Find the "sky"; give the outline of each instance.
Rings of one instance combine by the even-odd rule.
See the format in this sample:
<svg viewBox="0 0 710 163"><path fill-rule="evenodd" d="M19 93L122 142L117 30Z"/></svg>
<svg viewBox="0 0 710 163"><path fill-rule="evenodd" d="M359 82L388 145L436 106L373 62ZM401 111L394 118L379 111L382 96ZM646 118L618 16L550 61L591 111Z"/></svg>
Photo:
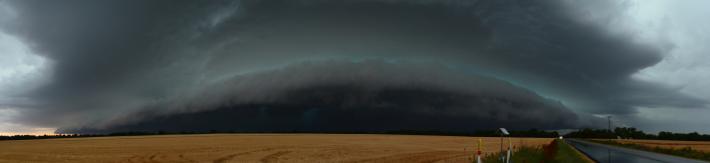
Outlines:
<svg viewBox="0 0 710 163"><path fill-rule="evenodd" d="M292 131L342 132L372 132L402 130L469 132L473 130L503 127L514 129L569 129L606 127L606 116L611 116L615 126L633 127L652 132L664 131L709 133L710 89L704 86L710 81L710 66L707 43L710 39L710 24L702 18L710 13L710 2L702 0L673 1L669 0L557 0L535 1L511 0L332 0L149 1L74 0L61 2L0 0L0 134L85 133L104 133L134 131L233 131L256 132Z"/></svg>

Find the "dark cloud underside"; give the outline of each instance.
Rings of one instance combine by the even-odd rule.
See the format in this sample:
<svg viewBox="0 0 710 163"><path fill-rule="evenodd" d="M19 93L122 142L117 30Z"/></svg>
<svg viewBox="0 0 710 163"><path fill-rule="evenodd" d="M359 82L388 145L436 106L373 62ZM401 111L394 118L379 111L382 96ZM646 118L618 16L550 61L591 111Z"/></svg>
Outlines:
<svg viewBox="0 0 710 163"><path fill-rule="evenodd" d="M512 85L506 82L486 77L465 75L458 74L446 68L418 64L390 63L369 60L361 62L325 61L294 65L274 70L236 77L207 89L192 96L165 101L141 112L135 113L110 121L106 124L81 128L65 128L58 131L64 133L104 133L138 131L169 131L173 132L218 130L225 131L257 132L290 131L334 132L373 132L407 130L469 132L474 129L493 129L492 125L520 129L534 128L548 129L580 127L577 116L559 103L539 96L534 93ZM174 108L163 108L167 106L174 106Z"/></svg>
<svg viewBox="0 0 710 163"><path fill-rule="evenodd" d="M187 98L199 92L205 92L226 82L244 80L235 76L252 73L270 73L272 69L286 65L314 60L340 60L346 62L375 58L388 61L429 61L422 65L434 63L447 65L459 70L439 80L469 75L473 78L496 77L496 83L516 82L516 89L534 91L585 114L633 114L637 107L695 108L705 106L706 101L682 94L665 86L634 80L630 76L639 70L658 63L664 50L637 43L622 35L612 34L600 26L585 21L579 11L564 4L596 4L584 6L612 6L613 1L578 2L566 1L483 0L479 1L403 1L368 0L358 1L280 0L258 1L239 1L13 1L9 4L18 11L18 21L5 29L31 43L34 51L55 61L51 83L28 95L36 103L22 107L28 112L18 120L33 124L77 128L91 124L104 124L99 128L146 129L141 125L163 127L172 122L188 124L192 115L201 115L196 119L234 114L235 119L222 118L214 123L196 122L193 128L221 126L219 122L242 123L263 112L268 115L254 119L263 123L252 124L251 128L279 129L277 124L291 124L302 128L312 121L316 124L314 128L326 129L333 128L325 123L336 117L353 114L372 119L385 119L396 112L417 118L456 119L439 125L446 126L471 118L482 121L490 119L471 117L449 117L449 112L458 111L455 104L466 99L485 99L492 96L462 91L441 90L426 84L403 88L378 83L353 86L358 80L388 82L396 76L409 76L417 73L351 76L345 71L337 77L323 75L327 79L353 78L350 82L324 80L316 85L300 85L297 97L311 97L296 101L284 93L295 93L290 90L265 88L259 91L277 94L278 100L255 103L236 103L226 100L234 95L253 96L239 91L216 94L222 96L213 99ZM352 99L344 97L329 103L314 100L326 98L312 92L331 94L352 94L354 98L375 98L357 105L363 113L340 107ZM518 109L551 107L565 115L565 107L560 104L547 106L549 100L531 94L535 102L523 101L516 97L500 95L511 103L524 103ZM441 106L440 110L431 110L425 114L409 107L397 107L379 113L378 101L402 105ZM534 118L525 123L521 121L495 121L504 124L521 124L521 128L527 127L556 128L552 124ZM158 111L158 115L112 124L121 116ZM503 114L503 109L473 102L459 105ZM381 122L395 128L414 120L404 118ZM336 74L327 67L302 72L306 74ZM455 96L443 99L451 105L433 103L425 97ZM582 123L564 120L557 128L576 126ZM597 11L612 15L620 9L606 7ZM271 86L292 83L288 78L275 76L280 80ZM211 107L192 107L191 103L211 103ZM303 77L289 76L317 82L320 76ZM375 86L376 92L358 92ZM180 98L179 105L164 102ZM368 70L364 65L351 70ZM423 64L412 64L413 70ZM453 90L467 89L462 85ZM516 117L519 113L504 113ZM453 130L464 126L452 125ZM163 117L152 122L152 117ZM319 115L312 119L303 117ZM423 128L433 127L422 124Z"/></svg>

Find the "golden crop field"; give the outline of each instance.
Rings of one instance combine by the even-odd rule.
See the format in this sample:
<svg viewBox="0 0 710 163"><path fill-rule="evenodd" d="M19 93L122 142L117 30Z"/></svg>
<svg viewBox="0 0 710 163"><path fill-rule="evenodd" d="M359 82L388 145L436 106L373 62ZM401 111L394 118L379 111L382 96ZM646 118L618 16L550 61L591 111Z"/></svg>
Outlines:
<svg viewBox="0 0 710 163"><path fill-rule="evenodd" d="M177 135L75 138L32 140L0 141L0 162L83 162L87 163L104 162L154 163L163 162L189 163L262 162L466 162L474 155L478 138L472 137L440 136L386 135L351 134L207 134L203 135ZM515 146L537 146L549 143L552 138L510 138ZM500 147L500 138L482 138L485 153L492 153L498 151Z"/></svg>
<svg viewBox="0 0 710 163"><path fill-rule="evenodd" d="M663 148L678 148L691 147L692 149L699 150L706 152L710 152L710 142L708 141L684 141L664 140L616 140L617 142L626 143L633 143L647 146L651 147L655 147L657 146Z"/></svg>

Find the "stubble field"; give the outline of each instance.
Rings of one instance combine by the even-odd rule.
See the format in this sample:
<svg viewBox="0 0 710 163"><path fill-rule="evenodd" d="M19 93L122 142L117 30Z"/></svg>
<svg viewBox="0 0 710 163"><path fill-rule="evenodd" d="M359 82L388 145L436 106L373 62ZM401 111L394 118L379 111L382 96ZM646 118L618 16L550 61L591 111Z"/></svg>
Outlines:
<svg viewBox="0 0 710 163"><path fill-rule="evenodd" d="M388 135L348 134L206 134L204 135L171 135L149 136L108 137L5 141L0 141L0 162L129 162L138 163L179 162L188 163L204 162L213 163L238 162L467 162L474 155L479 137L436 136ZM553 140L549 138L511 138L514 146L537 146L548 143ZM483 152L489 154L500 150L500 138L479 138L483 140Z"/></svg>

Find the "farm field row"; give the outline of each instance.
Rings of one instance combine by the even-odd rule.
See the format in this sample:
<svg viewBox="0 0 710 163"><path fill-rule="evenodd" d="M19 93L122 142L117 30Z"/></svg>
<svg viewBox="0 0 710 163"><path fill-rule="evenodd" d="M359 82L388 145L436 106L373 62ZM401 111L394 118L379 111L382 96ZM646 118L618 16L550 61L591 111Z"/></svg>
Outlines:
<svg viewBox="0 0 710 163"><path fill-rule="evenodd" d="M695 150L698 150L706 152L710 152L710 142L706 141L685 141L665 140L616 140L617 142L624 143L632 143L646 146L651 147L655 147L657 146L663 148L677 148L675 149L681 148L690 147Z"/></svg>
<svg viewBox="0 0 710 163"><path fill-rule="evenodd" d="M205 134L203 135L170 135L148 136L109 137L52 139L38 140L0 141L0 162L147 162L213 162L217 163L226 162L468 162L475 153L479 137L395 135L341 134ZM540 146L551 142L551 138L511 138L514 146ZM490 154L500 150L500 139L493 137L483 137L483 154Z"/></svg>

